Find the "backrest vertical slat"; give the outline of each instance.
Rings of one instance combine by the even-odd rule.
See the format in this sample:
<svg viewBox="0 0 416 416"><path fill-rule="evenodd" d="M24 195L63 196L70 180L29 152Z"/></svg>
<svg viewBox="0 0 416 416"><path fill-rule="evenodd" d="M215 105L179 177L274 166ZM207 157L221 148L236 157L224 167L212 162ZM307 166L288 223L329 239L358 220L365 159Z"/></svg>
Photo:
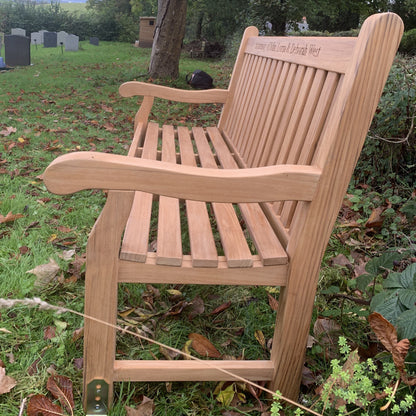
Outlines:
<svg viewBox="0 0 416 416"><path fill-rule="evenodd" d="M250 77L250 73L249 69L255 57L250 55L244 57L244 61L242 63L242 68L240 77L237 84L236 89L233 107L233 110L230 114L226 122L226 128L234 132L238 127L241 117L241 113L245 103L245 98L246 90L244 87L249 81ZM236 134L236 144L239 137Z"/></svg>
<svg viewBox="0 0 416 416"><path fill-rule="evenodd" d="M241 123L241 128L239 134L242 145L241 146L241 153L246 156L249 152L247 150L253 141L253 126L255 125L254 121L258 113L262 111L262 106L264 90L264 86L269 75L271 60L264 58L260 58L258 61L258 65L256 69L256 82L252 84L254 85L253 91L256 91L256 93L251 92L249 96L254 97L249 100L249 110L244 118L243 116L244 123Z"/></svg>
<svg viewBox="0 0 416 416"><path fill-rule="evenodd" d="M247 147L245 150L247 166L252 166L254 160L257 144L261 142L264 123L267 116L267 111L274 96L274 90L277 82L283 65L281 61L269 60L270 65L267 72L264 77L263 82L264 80L263 92L261 96L259 94L259 102L255 117L248 133L252 139L247 140Z"/></svg>

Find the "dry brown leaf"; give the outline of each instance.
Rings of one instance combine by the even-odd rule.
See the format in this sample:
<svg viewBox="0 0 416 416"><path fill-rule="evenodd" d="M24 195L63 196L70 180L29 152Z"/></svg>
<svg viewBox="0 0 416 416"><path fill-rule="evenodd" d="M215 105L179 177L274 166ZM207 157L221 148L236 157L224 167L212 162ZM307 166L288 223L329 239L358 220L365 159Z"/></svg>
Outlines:
<svg viewBox="0 0 416 416"><path fill-rule="evenodd" d="M153 400L148 398L144 396L141 404L136 408L125 406L127 416L153 416L154 406Z"/></svg>
<svg viewBox="0 0 416 416"><path fill-rule="evenodd" d="M205 357L214 358L220 358L221 356L220 352L216 348L207 338L199 334L195 333L191 333L189 336L189 339L192 340L192 348L200 355Z"/></svg>
<svg viewBox="0 0 416 416"><path fill-rule="evenodd" d="M190 304L190 312L187 319L191 320L195 317L204 313L205 311L205 307L204 302L201 297L197 296L196 296Z"/></svg>
<svg viewBox="0 0 416 416"><path fill-rule="evenodd" d="M408 339L403 339L398 342L397 339L397 332L395 327L380 314L374 311L369 317L369 322L372 329L382 344L392 355L395 366L400 373L401 379L406 385L416 385L416 377L408 377L405 367L405 359L411 344Z"/></svg>
<svg viewBox="0 0 416 416"><path fill-rule="evenodd" d="M37 266L33 269L26 272L29 273L34 274L37 278L33 286L37 289L41 289L46 287L57 275L60 270L59 265L51 257L49 263L43 264Z"/></svg>
<svg viewBox="0 0 416 416"><path fill-rule="evenodd" d="M373 210L370 216L365 225L366 228L378 228L382 227L384 221L384 217L382 215L385 209L384 207L378 207L374 209Z"/></svg>
<svg viewBox="0 0 416 416"><path fill-rule="evenodd" d="M268 301L270 306L273 311L277 311L278 309L279 303L269 292L268 294Z"/></svg>
<svg viewBox="0 0 416 416"><path fill-rule="evenodd" d="M43 395L38 394L31 397L29 400L27 408L27 416L40 416L38 415L47 416L63 416L65 415L62 409L59 405L54 404L50 399Z"/></svg>
<svg viewBox="0 0 416 416"><path fill-rule="evenodd" d="M224 311L224 310L228 309L231 305L231 301L229 301L219 306L213 310L210 314L213 315L217 314Z"/></svg>
<svg viewBox="0 0 416 416"><path fill-rule="evenodd" d="M4 367L0 366L0 395L6 393L10 392L16 385L17 383L15 379L6 375L6 371Z"/></svg>
<svg viewBox="0 0 416 416"><path fill-rule="evenodd" d="M397 344L397 332L394 326L388 321L380 314L376 312L369 315L369 322L372 329L380 341L388 351L392 353L394 349Z"/></svg>
<svg viewBox="0 0 416 416"><path fill-rule="evenodd" d="M0 131L0 135L6 137L13 133L14 133L18 130L16 128L9 126L4 129Z"/></svg>
<svg viewBox="0 0 416 416"><path fill-rule="evenodd" d="M47 388L52 394L56 399L58 399L62 406L65 407L71 414L74 407L73 391L72 382L68 377L57 375L49 377L47 384Z"/></svg>
<svg viewBox="0 0 416 416"><path fill-rule="evenodd" d="M254 335L256 339L262 347L264 349L266 349L266 342L265 337L262 331L260 330L255 330Z"/></svg>
<svg viewBox="0 0 416 416"><path fill-rule="evenodd" d="M4 215L0 214L0 224L11 222L13 222L18 219L24 217L24 215L19 213L18 214L14 214L10 211L6 216L2 216Z"/></svg>

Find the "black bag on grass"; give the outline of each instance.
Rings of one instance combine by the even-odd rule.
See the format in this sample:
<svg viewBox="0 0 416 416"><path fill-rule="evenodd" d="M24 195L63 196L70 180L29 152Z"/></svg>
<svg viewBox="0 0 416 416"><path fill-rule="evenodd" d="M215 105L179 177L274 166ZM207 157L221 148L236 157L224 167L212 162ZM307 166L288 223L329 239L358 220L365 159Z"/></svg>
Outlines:
<svg viewBox="0 0 416 416"><path fill-rule="evenodd" d="M187 74L186 77L186 82L192 87L196 89L209 89L213 88L213 80L211 76L205 72L201 70L196 70L191 74Z"/></svg>

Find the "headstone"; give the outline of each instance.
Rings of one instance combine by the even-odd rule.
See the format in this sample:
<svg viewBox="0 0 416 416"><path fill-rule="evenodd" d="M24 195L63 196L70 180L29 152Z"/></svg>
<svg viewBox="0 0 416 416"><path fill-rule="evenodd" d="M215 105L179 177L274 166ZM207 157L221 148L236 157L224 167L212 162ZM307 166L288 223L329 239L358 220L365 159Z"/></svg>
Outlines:
<svg viewBox="0 0 416 416"><path fill-rule="evenodd" d="M57 33L57 44L58 46L66 44L65 43L65 39L67 38L68 34L68 33L64 31L61 31Z"/></svg>
<svg viewBox="0 0 416 416"><path fill-rule="evenodd" d="M23 36L24 38L26 35L26 31L25 29L17 28L12 28L11 31L11 35Z"/></svg>
<svg viewBox="0 0 416 416"><path fill-rule="evenodd" d="M90 37L90 44L97 46L99 46L99 39L96 37Z"/></svg>
<svg viewBox="0 0 416 416"><path fill-rule="evenodd" d="M43 45L44 41L44 33L48 31L45 30L40 30L39 32L41 35L41 42Z"/></svg>
<svg viewBox="0 0 416 416"><path fill-rule="evenodd" d="M5 35L5 59L6 65L13 67L14 66L25 66L30 65L30 38L16 35Z"/></svg>
<svg viewBox="0 0 416 416"><path fill-rule="evenodd" d="M79 37L75 35L71 34L67 36L64 42L65 47L65 51L78 51L79 45Z"/></svg>
<svg viewBox="0 0 416 416"><path fill-rule="evenodd" d="M42 40L42 34L39 32L32 32L31 35L31 44L40 45L43 43Z"/></svg>
<svg viewBox="0 0 416 416"><path fill-rule="evenodd" d="M45 31L44 34L43 43L45 48L56 47L57 47L57 33L55 32L51 32Z"/></svg>

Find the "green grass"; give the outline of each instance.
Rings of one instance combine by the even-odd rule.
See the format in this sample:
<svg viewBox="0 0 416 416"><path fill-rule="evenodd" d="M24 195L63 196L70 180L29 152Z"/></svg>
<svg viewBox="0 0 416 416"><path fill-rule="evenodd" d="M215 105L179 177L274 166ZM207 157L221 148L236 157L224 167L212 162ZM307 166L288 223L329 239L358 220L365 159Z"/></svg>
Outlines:
<svg viewBox="0 0 416 416"><path fill-rule="evenodd" d="M31 55L32 65L0 73L0 131L13 127L11 135L0 135L0 215L21 214L13 221L0 225L0 297L14 299L38 296L53 304L66 306L78 311L83 311L83 269L76 270L76 260L85 254L87 236L106 200L103 192L87 191L63 197L50 194L43 184L40 176L48 164L59 155L77 150L95 150L125 154L132 134L134 115L138 108L137 100L119 98L118 87L122 82L137 79L146 81L150 50L135 48L127 44L101 42L99 48L82 41L78 52L62 52L60 48L49 49L32 46ZM83 326L81 317L68 314L60 315L19 306L12 309L0 311L0 358L5 365L7 374L17 380L18 384L11 392L0 396L0 414L17 414L22 400L36 393L47 394L46 381L52 368L74 381L75 415L82 415L81 396L82 371L74 367L75 360L82 357L82 340L72 341L72 333ZM227 347L217 347L224 353L237 355L245 346L250 334L241 337L235 334L251 309L252 328L260 329L255 324L255 314L267 307L267 293L262 289L262 302L252 298L246 289L240 290L206 288L192 287L183 290L183 300L190 302L199 294L204 293L205 313L192 320L185 319L174 316L158 320L155 336L161 341L182 348L190 332L206 333L217 345L232 338ZM207 409L206 414L221 414L221 409L212 394L216 383L174 383L169 394L164 383L142 384L121 383L116 389L114 415L124 414L124 405L134 405L143 393L155 399L157 414L201 414L199 409ZM168 85L186 88L185 75L197 68L202 68L213 75L219 87L227 85L229 74L222 63L190 60L184 57L181 62L181 77ZM57 280L36 290L36 275L27 272L37 266L49 263L52 258L60 267ZM158 348L145 346L144 351L136 338L118 336L119 355L135 356L152 353L161 357ZM171 120L188 112L190 106L157 101L152 116L164 120ZM146 287L127 285L120 292L120 309L144 305L141 297ZM215 121L218 115L218 107L205 105L200 109L192 107L194 114L181 119L185 124L198 117L207 123ZM220 322L207 318L209 312L230 299L234 305L223 313ZM44 329L49 326L55 326L63 321L66 327L54 339L44 339ZM170 298L164 288L157 308L169 310L177 301ZM68 250L75 250L73 257L66 260L61 257ZM270 313L267 326L269 335L274 317ZM256 346L247 349L247 355L255 357ZM252 333L250 342L257 344ZM234 322L239 313L240 324ZM263 355L259 345L257 355ZM240 305L251 305L247 310ZM152 322L146 322L147 326L152 327ZM76 282L70 281L75 274Z"/></svg>
<svg viewBox="0 0 416 416"><path fill-rule="evenodd" d="M105 196L101 191L83 191L71 196L56 196L47 191L40 176L49 163L59 155L77 150L92 150L126 154L132 136L134 115L138 108L138 99L123 99L118 94L118 86L123 82L133 80L148 81L147 70L151 50L135 48L128 44L101 42L99 48L82 41L78 52L62 52L60 48L47 49L32 46L32 65L0 73L0 131L13 130L10 135L0 134L0 215L17 215L16 220L0 225L0 297L14 299L38 296L54 305L61 305L83 312L84 276L83 262L88 234L104 204ZM275 317L268 303L268 291L264 288L244 288L197 286L159 286L160 296L144 285L123 284L119 292L119 312L137 308L131 314L120 319L120 323L144 332L182 350L191 332L203 333L223 355L253 359L267 358L270 350L261 346L253 333L261 329L267 342L272 336ZM61 375L69 377L74 382L75 416L83 415L81 400L82 372L76 364L82 356L82 339L72 340L73 333L84 325L81 317L67 313L63 315L18 306L0 311L0 358L6 367L6 374L17 379L17 386L9 393L0 395L0 415L18 414L21 400L37 393L47 394L46 381L52 369ZM357 254L363 258L378 251L384 242L378 238L375 243L364 227L341 227L335 230L324 259L314 318L325 316L337 321L352 344L366 346L370 338L368 326L363 317L369 310L348 300L331 297L326 291L329 287L338 287L340 292L358 296L348 285L354 274L345 267L335 266L330 261L335 255L342 254L350 258ZM117 383L115 390L115 402L112 415L125 415L124 405L136 406L144 395L153 399L156 406L154 415L221 415L225 408L214 397L215 383ZM161 122L177 120L186 125L194 120L211 125L217 120L219 108L211 104L199 107L156 100L151 117ZM174 81L166 81L166 85L187 89L185 74L201 68L212 75L217 87L226 87L232 72L228 62L191 60L184 55L180 64L180 77ZM118 334L117 353L120 358L165 358L158 347L139 342L137 338ZM307 364L315 372L317 380L325 380L328 375L330 356L318 342L308 353ZM28 272L37 266L49 263L52 259L60 266L55 281L40 287L34 274ZM192 304L200 298L206 308L191 319ZM45 337L44 332L48 326L59 328L55 337ZM209 315L212 310L228 302L230 306L218 315ZM171 313L180 302L187 302L181 314ZM249 406L256 406L256 400L245 390ZM182 293L174 298L169 290L174 288ZM261 414L248 408L240 414ZM362 208L353 215L366 217ZM143 319L138 308L144 309L148 316ZM69 250L74 250L69 258L63 258ZM350 222L347 214L340 222ZM354 247L344 241L354 241Z"/></svg>

